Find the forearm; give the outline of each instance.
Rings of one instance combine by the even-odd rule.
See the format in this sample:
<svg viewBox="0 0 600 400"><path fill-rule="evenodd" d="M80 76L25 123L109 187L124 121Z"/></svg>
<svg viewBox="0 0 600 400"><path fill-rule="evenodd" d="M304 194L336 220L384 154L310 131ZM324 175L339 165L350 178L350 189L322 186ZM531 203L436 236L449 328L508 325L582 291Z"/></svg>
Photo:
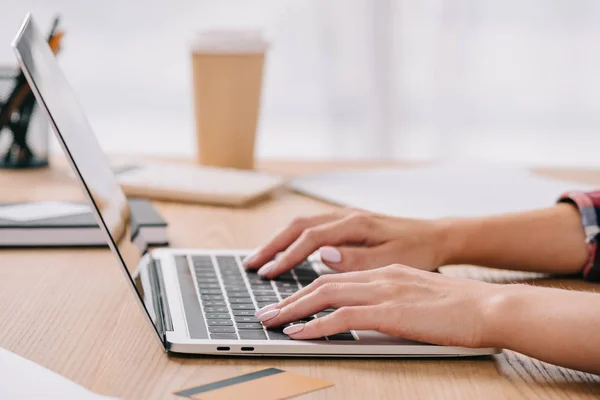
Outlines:
<svg viewBox="0 0 600 400"><path fill-rule="evenodd" d="M490 298L486 313L484 326L483 345L510 349L539 359L551 363L600 375L600 294L534 287L522 285L506 285Z"/></svg>
<svg viewBox="0 0 600 400"><path fill-rule="evenodd" d="M443 245L446 249L445 264L473 264L505 269L513 269L561 274L579 273L589 257L579 213L576 208L568 204L559 204L549 208L527 212L490 217L439 221L443 234Z"/></svg>

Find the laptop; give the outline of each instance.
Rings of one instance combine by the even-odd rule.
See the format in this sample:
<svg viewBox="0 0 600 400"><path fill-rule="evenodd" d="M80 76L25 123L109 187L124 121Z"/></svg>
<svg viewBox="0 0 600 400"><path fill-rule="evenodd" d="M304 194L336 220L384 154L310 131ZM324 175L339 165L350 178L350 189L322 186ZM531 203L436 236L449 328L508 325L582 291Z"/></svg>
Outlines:
<svg viewBox="0 0 600 400"><path fill-rule="evenodd" d="M73 92L49 47L31 17L27 16L13 44L19 62L40 106L44 110L80 184L87 197L114 256L160 344L167 352L210 355L249 356L297 356L434 357L478 356L496 353L497 348L474 349L430 345L387 336L373 331L351 331L310 341L290 340L280 329L266 330L254 316L257 309L285 298L317 278L325 270L319 260L307 260L276 280L263 280L254 272L245 271L241 262L251 251L243 250L158 249L142 252L131 240L128 221L131 215L127 200ZM309 318L322 317L323 312Z"/></svg>

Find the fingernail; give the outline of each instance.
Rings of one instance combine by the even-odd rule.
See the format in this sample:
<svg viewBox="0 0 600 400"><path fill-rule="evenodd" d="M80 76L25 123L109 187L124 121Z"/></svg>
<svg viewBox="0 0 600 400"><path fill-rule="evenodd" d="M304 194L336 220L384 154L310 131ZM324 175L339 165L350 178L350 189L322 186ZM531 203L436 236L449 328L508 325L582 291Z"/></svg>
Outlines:
<svg viewBox="0 0 600 400"><path fill-rule="evenodd" d="M278 304L276 303L272 303L274 304L270 304L258 310L255 314L256 317L258 318L263 314L276 308Z"/></svg>
<svg viewBox="0 0 600 400"><path fill-rule="evenodd" d="M274 318L275 317L279 314L281 310L279 309L273 309L271 310L266 312L256 317L262 322L264 322Z"/></svg>
<svg viewBox="0 0 600 400"><path fill-rule="evenodd" d="M319 251L320 252L320 256L322 260L330 263L337 263L341 262L342 258L341 252L336 248L335 247L325 246L326 247L321 247Z"/></svg>
<svg viewBox="0 0 600 400"><path fill-rule="evenodd" d="M305 325L304 323L300 324L297 324L289 326L284 329L283 328L283 333L287 335L292 335L298 333L304 329Z"/></svg>
<svg viewBox="0 0 600 400"><path fill-rule="evenodd" d="M261 276L264 276L270 272L275 266L275 261L270 261L262 267L257 271L257 274Z"/></svg>
<svg viewBox="0 0 600 400"><path fill-rule="evenodd" d="M255 251L244 259L242 262L243 266L246 267L247 267L249 263L253 262L256 257L258 253L258 249L257 251Z"/></svg>

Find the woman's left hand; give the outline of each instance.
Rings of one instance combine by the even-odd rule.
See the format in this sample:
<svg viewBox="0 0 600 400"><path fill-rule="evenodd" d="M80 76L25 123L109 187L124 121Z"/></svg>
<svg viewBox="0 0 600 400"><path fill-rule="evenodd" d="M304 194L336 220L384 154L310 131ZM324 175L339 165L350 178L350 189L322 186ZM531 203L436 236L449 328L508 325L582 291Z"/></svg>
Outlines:
<svg viewBox="0 0 600 400"><path fill-rule="evenodd" d="M493 309L495 302L502 297L504 286L445 276L441 274L422 271L399 264L373 270L325 275L280 303L268 306L258 311L257 316L266 327L282 326L315 314L326 309L338 309L329 315L285 327L284 332L294 339L308 339L324 337L351 330L375 330L385 334L433 344L468 347L490 347L494 344L486 322Z"/></svg>

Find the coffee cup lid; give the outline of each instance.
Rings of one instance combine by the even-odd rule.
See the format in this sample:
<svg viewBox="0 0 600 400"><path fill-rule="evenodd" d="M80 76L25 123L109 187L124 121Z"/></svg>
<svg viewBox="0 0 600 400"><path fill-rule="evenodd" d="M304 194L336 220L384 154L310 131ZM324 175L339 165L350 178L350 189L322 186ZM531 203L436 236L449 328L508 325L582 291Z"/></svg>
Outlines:
<svg viewBox="0 0 600 400"><path fill-rule="evenodd" d="M217 30L209 30L200 32L196 34L192 42L192 50L196 52L221 53L231 54L232 53L257 53L264 52L268 46L267 42L259 29L219 29Z"/></svg>

